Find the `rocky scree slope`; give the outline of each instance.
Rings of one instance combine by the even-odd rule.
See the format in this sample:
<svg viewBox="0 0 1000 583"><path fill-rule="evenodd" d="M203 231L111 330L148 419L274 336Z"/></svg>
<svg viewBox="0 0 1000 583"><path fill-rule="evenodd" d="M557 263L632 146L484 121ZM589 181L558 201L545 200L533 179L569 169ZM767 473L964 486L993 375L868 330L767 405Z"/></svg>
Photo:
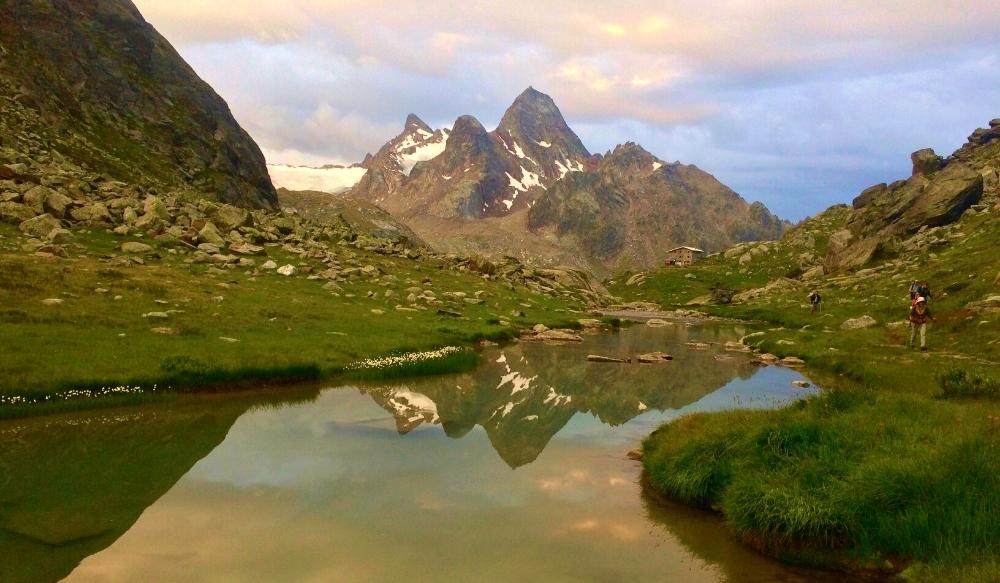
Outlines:
<svg viewBox="0 0 1000 583"><path fill-rule="evenodd" d="M631 143L603 156L590 154L565 121L552 98L532 88L520 94L491 133L473 116L459 116L450 132L434 132L413 115L407 120L407 128L370 160L369 172L350 193L382 205L438 249L482 252L489 256L516 255L546 263L567 262L603 273L622 267L647 267L657 264L671 246L694 243L715 250L739 241L778 237L787 225L759 204L750 205L707 173L691 166L664 163ZM407 170L397 161L403 154L399 144L413 144L424 153L440 147L440 152Z"/></svg>
<svg viewBox="0 0 1000 583"><path fill-rule="evenodd" d="M3 17L0 21L0 145L30 158L30 162L14 161L8 154L3 162L79 168L145 189L165 190L180 189L197 191L200 195L245 207L273 207L277 200L259 148L233 118L226 103L190 68L163 37L146 22L130 0L21 0L3 3ZM65 183L51 186L73 199L88 196L85 185ZM24 174L23 166L14 166L13 174Z"/></svg>

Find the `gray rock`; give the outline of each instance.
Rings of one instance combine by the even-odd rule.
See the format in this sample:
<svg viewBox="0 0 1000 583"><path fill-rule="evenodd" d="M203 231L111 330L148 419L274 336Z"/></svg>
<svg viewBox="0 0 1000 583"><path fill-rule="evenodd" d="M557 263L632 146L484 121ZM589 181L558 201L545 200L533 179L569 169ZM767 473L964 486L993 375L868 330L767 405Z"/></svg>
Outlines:
<svg viewBox="0 0 1000 583"><path fill-rule="evenodd" d="M284 276L290 276L294 275L297 271L296 267L290 264L281 267L277 269L277 273Z"/></svg>

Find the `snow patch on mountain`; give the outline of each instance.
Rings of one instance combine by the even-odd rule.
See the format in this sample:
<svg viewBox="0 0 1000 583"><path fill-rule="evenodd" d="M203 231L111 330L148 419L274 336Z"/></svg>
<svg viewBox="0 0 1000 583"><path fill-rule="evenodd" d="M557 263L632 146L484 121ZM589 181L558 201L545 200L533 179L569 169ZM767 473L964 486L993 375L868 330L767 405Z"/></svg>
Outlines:
<svg viewBox="0 0 1000 583"><path fill-rule="evenodd" d="M540 146L544 148L550 148L552 144L546 141L542 140L540 141L536 141L536 143Z"/></svg>
<svg viewBox="0 0 1000 583"><path fill-rule="evenodd" d="M582 172L584 169L582 163L574 160L567 159L564 163L556 159L555 164L560 173L559 177L560 179L570 172Z"/></svg>
<svg viewBox="0 0 1000 583"><path fill-rule="evenodd" d="M659 162L653 162L652 165L653 171L655 171L662 167L663 164Z"/></svg>
<svg viewBox="0 0 1000 583"><path fill-rule="evenodd" d="M332 167L318 168L302 166L293 166L277 164L269 164L267 168L273 183L275 187L298 191L307 190L326 192L335 194L345 191L359 182L365 173L367 169L356 167Z"/></svg>
<svg viewBox="0 0 1000 583"><path fill-rule="evenodd" d="M417 393L404 389L395 390L388 402L400 416L405 416L410 422L429 416L431 417L430 423L437 423L439 419L437 407L433 400L423 394Z"/></svg>

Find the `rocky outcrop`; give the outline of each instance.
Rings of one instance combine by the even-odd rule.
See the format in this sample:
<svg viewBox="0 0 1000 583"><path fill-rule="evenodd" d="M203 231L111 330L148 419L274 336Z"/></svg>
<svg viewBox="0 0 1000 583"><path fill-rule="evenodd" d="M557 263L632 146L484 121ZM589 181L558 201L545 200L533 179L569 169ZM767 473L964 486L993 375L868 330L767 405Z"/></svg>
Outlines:
<svg viewBox="0 0 1000 583"><path fill-rule="evenodd" d="M919 246L911 239L918 233L953 223L965 213L973 211L985 197L995 201L1000 195L997 173L1000 168L1000 124L991 123L990 129L978 129L969 137L969 141L948 158L943 158L930 149L919 150L911 155L913 172L910 178L889 184L882 183L864 190L853 202L853 209L846 223L846 230L837 233L830 241L824 265L827 272L861 267L873 261L911 250Z"/></svg>
<svg viewBox="0 0 1000 583"><path fill-rule="evenodd" d="M0 178L23 183L32 164L79 166L138 187L163 191L185 189L218 200L246 207L273 207L277 201L259 148L235 120L225 102L188 66L164 38L146 22L130 0L103 0L99 2L55 0L4 2L0 30L0 145L29 158L26 168L7 154L0 163L8 163ZM59 193L74 199L93 194L82 185L63 184Z"/></svg>

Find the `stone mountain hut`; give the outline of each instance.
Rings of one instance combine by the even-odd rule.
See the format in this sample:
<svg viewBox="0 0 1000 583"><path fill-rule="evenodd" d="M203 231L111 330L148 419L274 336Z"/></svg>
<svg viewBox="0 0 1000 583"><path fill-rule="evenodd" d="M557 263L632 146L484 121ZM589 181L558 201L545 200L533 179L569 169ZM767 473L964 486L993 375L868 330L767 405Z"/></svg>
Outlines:
<svg viewBox="0 0 1000 583"><path fill-rule="evenodd" d="M682 246L669 250L666 255L665 262L665 266L679 266L684 267L689 266L702 257L705 252L698 248Z"/></svg>

